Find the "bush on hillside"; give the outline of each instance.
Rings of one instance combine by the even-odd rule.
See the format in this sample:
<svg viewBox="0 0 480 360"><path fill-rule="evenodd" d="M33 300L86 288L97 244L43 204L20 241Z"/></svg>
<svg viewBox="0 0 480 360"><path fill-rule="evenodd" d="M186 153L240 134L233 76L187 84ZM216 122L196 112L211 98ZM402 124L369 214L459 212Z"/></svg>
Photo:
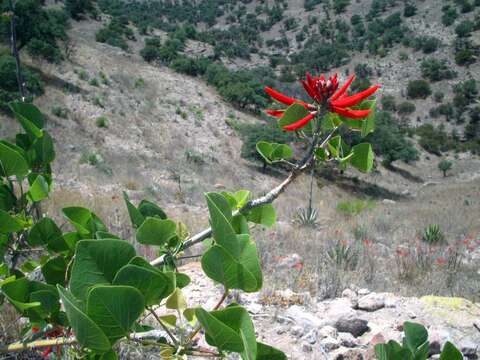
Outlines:
<svg viewBox="0 0 480 360"><path fill-rule="evenodd" d="M423 80L411 80L413 81L409 81L407 88L407 96L410 98L415 99L420 98L424 99L431 95L432 91L430 85L427 81Z"/></svg>

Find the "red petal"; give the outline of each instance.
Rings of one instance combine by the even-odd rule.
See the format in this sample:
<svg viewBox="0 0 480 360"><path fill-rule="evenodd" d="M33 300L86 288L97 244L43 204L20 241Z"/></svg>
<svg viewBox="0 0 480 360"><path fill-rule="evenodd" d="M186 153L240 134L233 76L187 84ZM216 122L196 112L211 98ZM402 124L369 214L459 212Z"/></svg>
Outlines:
<svg viewBox="0 0 480 360"><path fill-rule="evenodd" d="M312 99L316 99L314 91L307 82L308 81L302 80L301 81L301 82L305 90Z"/></svg>
<svg viewBox="0 0 480 360"><path fill-rule="evenodd" d="M266 113L271 116L278 117L279 117L279 118L283 116L284 112L284 110L275 110L269 109L265 111L267 112Z"/></svg>
<svg viewBox="0 0 480 360"><path fill-rule="evenodd" d="M312 112L304 118L296 122L289 125L283 127L284 130L289 131L295 131L303 127L309 123L317 114L317 112Z"/></svg>
<svg viewBox="0 0 480 360"><path fill-rule="evenodd" d="M344 94L347 90L355 78L355 74L354 73L342 87L338 92L331 97L330 101L334 101Z"/></svg>
<svg viewBox="0 0 480 360"><path fill-rule="evenodd" d="M305 103L299 100L292 98L289 97L276 91L269 87L265 87L265 92L273 98L278 101L286 105L290 105L294 103L296 103L305 104Z"/></svg>
<svg viewBox="0 0 480 360"><path fill-rule="evenodd" d="M364 118L369 115L371 111L370 109L364 110L353 110L332 106L332 111L342 116L349 118L356 119L360 119Z"/></svg>
<svg viewBox="0 0 480 360"><path fill-rule="evenodd" d="M368 89L356 94L339 100L333 101L331 100L330 102L332 106L341 107L349 107L354 106L361 102L363 100L367 98L374 93L380 88L380 85L377 85L373 86Z"/></svg>

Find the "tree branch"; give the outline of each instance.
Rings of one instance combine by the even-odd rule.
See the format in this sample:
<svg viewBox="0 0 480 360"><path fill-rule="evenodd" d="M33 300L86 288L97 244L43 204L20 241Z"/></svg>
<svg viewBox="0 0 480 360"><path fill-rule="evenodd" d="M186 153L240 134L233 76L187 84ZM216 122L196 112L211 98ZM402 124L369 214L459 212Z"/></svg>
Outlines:
<svg viewBox="0 0 480 360"><path fill-rule="evenodd" d="M314 153L317 146L323 149L336 131L335 127L329 134L319 145L320 138L317 136L313 141L304 157L289 174L285 180L276 187L263 196L250 201L237 211L233 213L234 216L240 214L248 212L254 208L269 204L275 201L297 177L310 167L313 164L315 157ZM188 249L212 236L212 228L208 228L186 240L182 246L182 250ZM164 262L164 254L150 262L151 265L156 266L162 265Z"/></svg>

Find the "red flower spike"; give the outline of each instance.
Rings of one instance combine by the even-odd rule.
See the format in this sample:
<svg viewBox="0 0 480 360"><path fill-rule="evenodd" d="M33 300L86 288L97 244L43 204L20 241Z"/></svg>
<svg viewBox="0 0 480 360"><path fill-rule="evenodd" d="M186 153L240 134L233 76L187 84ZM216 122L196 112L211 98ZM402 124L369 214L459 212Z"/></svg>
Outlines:
<svg viewBox="0 0 480 360"><path fill-rule="evenodd" d="M309 123L317 114L317 112L313 112L311 113L302 119L296 122L289 125L283 127L284 130L289 131L295 131L303 127Z"/></svg>
<svg viewBox="0 0 480 360"><path fill-rule="evenodd" d="M269 87L265 87L265 92L273 98L279 102L289 106L293 104L294 103L298 103L306 107L310 107L310 105L300 100L292 98L280 93Z"/></svg>
<svg viewBox="0 0 480 360"><path fill-rule="evenodd" d="M330 99L330 101L334 101L341 97L342 95L346 95L346 92L349 87L356 77L354 73L349 79L342 87L339 91L334 94ZM335 75L336 77L336 74Z"/></svg>
<svg viewBox="0 0 480 360"><path fill-rule="evenodd" d="M268 115L280 118L283 116L284 112L284 110L274 110L268 109L270 110L266 110L266 112Z"/></svg>
<svg viewBox="0 0 480 360"><path fill-rule="evenodd" d="M366 117L370 114L371 110L370 109L364 110L352 110L334 106L333 108L332 106L332 111L340 115L348 118L357 119L361 119Z"/></svg>
<svg viewBox="0 0 480 360"><path fill-rule="evenodd" d="M47 358L52 351L52 347L50 346L46 348L41 354L41 355L43 358Z"/></svg>
<svg viewBox="0 0 480 360"><path fill-rule="evenodd" d="M342 108L354 106L358 104L363 100L367 98L377 91L380 87L380 85L375 85L366 90L363 91L352 96L349 96L345 98L338 100L334 101L330 101L330 104L335 107L342 107Z"/></svg>
<svg viewBox="0 0 480 360"><path fill-rule="evenodd" d="M370 109L360 110L350 108L359 104L377 91L380 87L380 85L373 86L368 89L350 96L346 92L356 77L353 74L342 87L337 91L339 85L337 74L327 77L323 74L319 76L313 76L307 72L306 77L300 81L305 90L315 103L309 104L297 99L289 97L276 91L269 87L265 87L265 91L274 99L279 102L289 106L295 103L303 105L306 109L310 110L310 114L295 123L285 126L283 130L290 131L295 131L301 128L310 122L317 114L318 106L323 107L327 106L331 112L334 112L344 117L354 119L361 119L367 117L371 111ZM269 115L277 117L282 117L284 113L282 110L266 110Z"/></svg>

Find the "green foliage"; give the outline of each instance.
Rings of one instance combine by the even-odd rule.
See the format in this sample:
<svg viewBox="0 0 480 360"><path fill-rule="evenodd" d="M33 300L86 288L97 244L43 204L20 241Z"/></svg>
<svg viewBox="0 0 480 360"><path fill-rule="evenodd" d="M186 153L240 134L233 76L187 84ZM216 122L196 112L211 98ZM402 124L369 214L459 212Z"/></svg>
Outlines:
<svg viewBox="0 0 480 360"><path fill-rule="evenodd" d="M124 19L120 18L114 18L108 23L109 24L98 30L95 36L97 42L105 43L113 46L121 48L123 50L128 50L128 45L126 40L134 40L134 35L132 30L128 26Z"/></svg>
<svg viewBox="0 0 480 360"><path fill-rule="evenodd" d="M479 91L477 87L477 83L475 79L471 79L463 81L457 84L453 87L453 91L455 95L453 100L454 104L461 112L465 111L468 106L474 102L479 93Z"/></svg>
<svg viewBox="0 0 480 360"><path fill-rule="evenodd" d="M350 216L354 216L359 214L365 210L367 210L372 208L376 205L371 201L358 199L356 199L352 200L342 201L337 204L337 210L345 215Z"/></svg>
<svg viewBox="0 0 480 360"><path fill-rule="evenodd" d="M60 41L66 40L67 36L66 34L67 18L65 12L55 9L46 9L39 0L22 0L13 3L13 11L16 17L16 24L17 46L19 50L25 48L34 56L40 56L51 62L58 62L63 59L59 46ZM10 43L10 21L8 17L4 16L0 22L0 31L5 43ZM0 11L4 13L11 10L10 3L6 1L0 5Z"/></svg>
<svg viewBox="0 0 480 360"><path fill-rule="evenodd" d="M413 3L410 2L405 4L404 11L403 15L406 17L411 17L415 15L417 11L417 8L414 3Z"/></svg>
<svg viewBox="0 0 480 360"><path fill-rule="evenodd" d="M107 117L105 116L101 116L97 118L95 122L96 126L100 128L108 128L109 122Z"/></svg>
<svg viewBox="0 0 480 360"><path fill-rule="evenodd" d="M448 65L446 60L439 60L435 58L430 58L422 61L421 66L422 76L427 79L434 82L443 80L447 79L451 79L457 76L456 72L450 69Z"/></svg>
<svg viewBox="0 0 480 360"><path fill-rule="evenodd" d="M0 55L0 109L4 111L9 111L8 103L21 98L18 88L16 74L16 65L14 57L7 55ZM28 96L28 100L30 100L35 96L41 95L43 92L43 84L38 76L33 72L27 68L28 69L23 69L22 74L25 83Z"/></svg>
<svg viewBox="0 0 480 360"><path fill-rule="evenodd" d="M461 38L470 36L474 29L474 24L472 21L468 20L464 20L456 26L455 31L456 35Z"/></svg>
<svg viewBox="0 0 480 360"><path fill-rule="evenodd" d="M310 227L315 228L318 224L318 210L314 208L309 206L309 207L299 209L294 216L293 222L298 225L302 227Z"/></svg>
<svg viewBox="0 0 480 360"><path fill-rule="evenodd" d="M438 164L438 168L441 172L442 171L444 177L446 177L447 173L453 166L453 162L446 159L442 159Z"/></svg>
<svg viewBox="0 0 480 360"><path fill-rule="evenodd" d="M350 4L350 0L333 0L333 8L336 13L343 13L346 9L349 4Z"/></svg>
<svg viewBox="0 0 480 360"><path fill-rule="evenodd" d="M415 99L421 98L424 99L431 95L432 91L430 85L427 81L423 80L411 80L408 84L407 89L407 93L408 97Z"/></svg>
<svg viewBox="0 0 480 360"><path fill-rule="evenodd" d="M446 5L442 7L443 16L442 14L442 22L445 26L449 26L453 24L457 18L458 14L456 9L450 5Z"/></svg>
<svg viewBox="0 0 480 360"><path fill-rule="evenodd" d="M382 108L385 111L396 111L397 109L396 100L394 96L392 95L384 95L381 100Z"/></svg>
<svg viewBox="0 0 480 360"><path fill-rule="evenodd" d="M436 51L440 45L440 40L434 37L430 36L422 36L413 39L410 44L416 51L422 50L424 54L430 54Z"/></svg>
<svg viewBox="0 0 480 360"><path fill-rule="evenodd" d="M421 235L421 239L425 242L432 245L442 244L446 241L444 232L442 230L438 224L431 224L424 229Z"/></svg>
<svg viewBox="0 0 480 360"><path fill-rule="evenodd" d="M68 109L61 106L55 106L51 108L51 113L56 116L64 119L68 118L69 111Z"/></svg>
<svg viewBox="0 0 480 360"><path fill-rule="evenodd" d="M411 114L414 112L415 112L416 108L415 104L411 102L406 101L399 104L397 110L399 115L404 116Z"/></svg>
<svg viewBox="0 0 480 360"><path fill-rule="evenodd" d="M440 155L444 152L449 150L455 147L455 140L448 136L448 135L441 126L436 128L431 124L424 124L417 128L416 132L420 137L419 144L427 151L436 155Z"/></svg>
<svg viewBox="0 0 480 360"><path fill-rule="evenodd" d="M241 156L246 159L264 161L264 158L257 152L257 145L260 141L264 141L278 143L289 143L294 140L292 134L281 131L278 126L262 122L257 124L238 124L237 129L243 142L241 150Z"/></svg>
<svg viewBox="0 0 480 360"><path fill-rule="evenodd" d="M355 248L352 246L343 242L338 242L327 251L327 256L330 261L338 268L345 270L354 270L358 263L358 254Z"/></svg>
<svg viewBox="0 0 480 360"><path fill-rule="evenodd" d="M385 344L379 344L375 345L375 354L379 360L427 360L429 356L430 345L428 339L428 333L425 327L420 324L409 322L405 322L403 326L405 334L404 340L402 345L392 340ZM447 341L444 346L439 358L442 360L462 360L464 355L451 343Z"/></svg>
<svg viewBox="0 0 480 360"><path fill-rule="evenodd" d="M87 14L96 15L96 10L93 4L92 0L65 0L65 9L68 14L74 19L78 20L83 18Z"/></svg>

